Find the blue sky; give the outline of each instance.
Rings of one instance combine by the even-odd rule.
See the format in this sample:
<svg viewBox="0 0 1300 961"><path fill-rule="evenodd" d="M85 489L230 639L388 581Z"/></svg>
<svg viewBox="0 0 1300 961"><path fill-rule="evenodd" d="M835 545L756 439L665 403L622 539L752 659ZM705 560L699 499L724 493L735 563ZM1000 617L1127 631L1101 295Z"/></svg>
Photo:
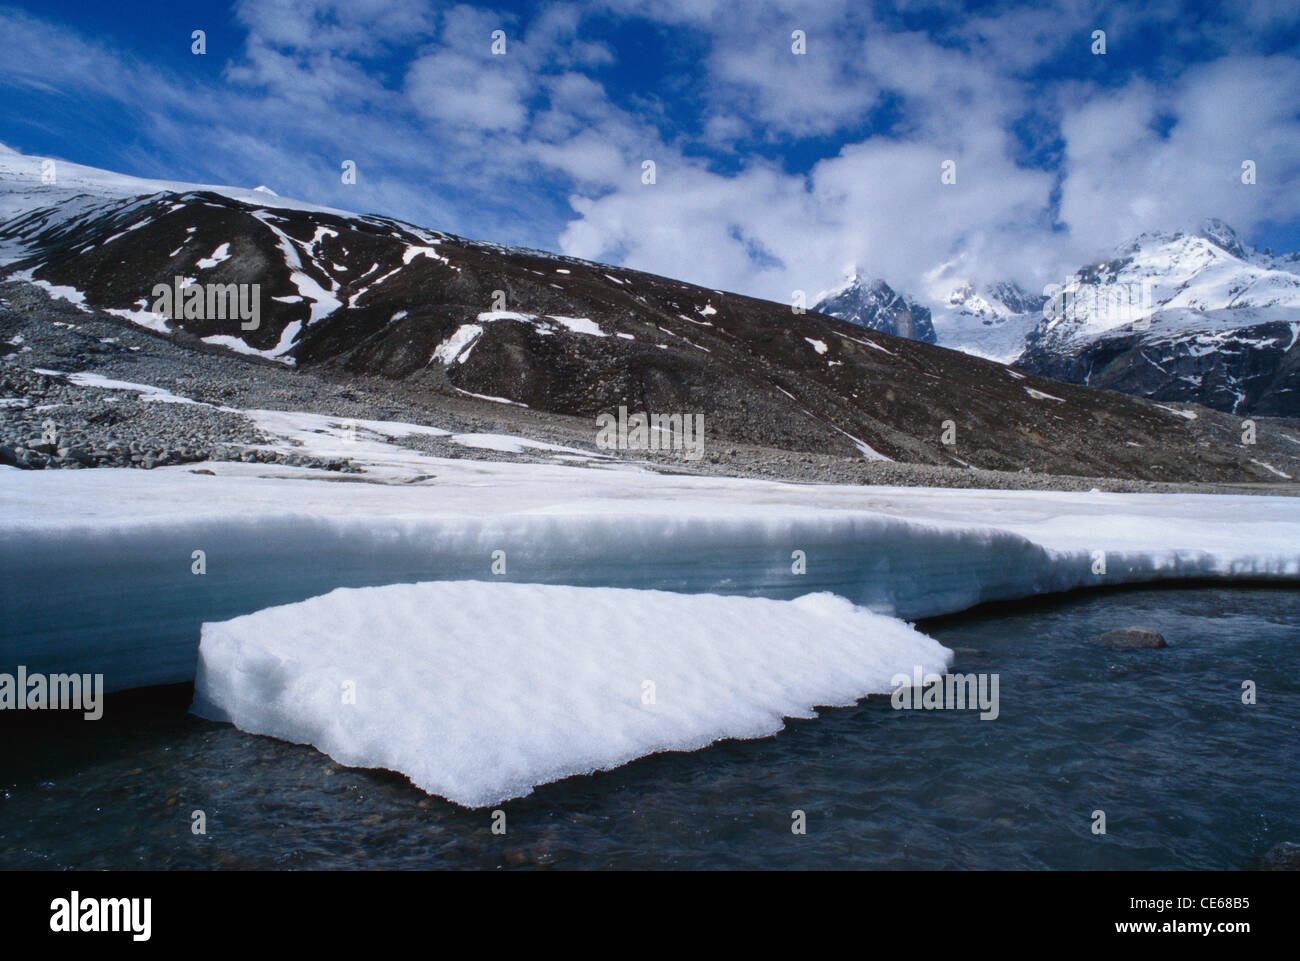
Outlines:
<svg viewBox="0 0 1300 961"><path fill-rule="evenodd" d="M143 176L253 186L345 209L382 213L474 237L541 247L782 300L829 286L853 266L922 297L940 298L959 281L1010 278L1039 287L1144 230L1186 227L1212 215L1235 225L1248 241L1280 251L1300 248L1300 5L1293 2L1092 4L1007 4L656 0L475 5L394 0L245 0L230 4L43 2L0 4L0 38L9 54L0 65L0 140L16 149ZM206 55L191 53L191 32L206 30ZM506 54L491 53L493 30L505 30ZM1257 184L1239 181L1245 159L1256 164ZM357 163L357 183L341 182L344 160ZM1092 53L1094 30L1106 31L1106 54ZM956 184L941 184L941 164L955 163ZM796 29L806 36L806 54L791 50ZM654 184L642 183L646 160L656 163Z"/></svg>

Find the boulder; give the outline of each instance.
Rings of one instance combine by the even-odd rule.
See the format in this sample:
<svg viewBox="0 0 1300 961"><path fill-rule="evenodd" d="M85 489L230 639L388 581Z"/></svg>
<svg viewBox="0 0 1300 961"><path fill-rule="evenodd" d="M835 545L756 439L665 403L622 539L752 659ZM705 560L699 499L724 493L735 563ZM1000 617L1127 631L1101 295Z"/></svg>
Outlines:
<svg viewBox="0 0 1300 961"><path fill-rule="evenodd" d="M1264 854L1260 861L1260 869L1265 870L1300 870L1300 844L1292 842L1281 842Z"/></svg>
<svg viewBox="0 0 1300 961"><path fill-rule="evenodd" d="M1129 627L1110 631L1102 635L1099 639L1101 643L1115 650L1125 650L1163 648L1167 646L1165 640L1161 634L1153 630L1139 627Z"/></svg>

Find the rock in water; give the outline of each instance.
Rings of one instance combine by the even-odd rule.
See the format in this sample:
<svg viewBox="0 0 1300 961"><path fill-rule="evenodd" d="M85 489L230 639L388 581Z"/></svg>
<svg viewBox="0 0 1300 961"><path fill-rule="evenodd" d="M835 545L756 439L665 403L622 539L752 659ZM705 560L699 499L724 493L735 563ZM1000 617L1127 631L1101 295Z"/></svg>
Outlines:
<svg viewBox="0 0 1300 961"><path fill-rule="evenodd" d="M1260 868L1264 870L1300 870L1300 844L1289 842L1281 842L1269 850L1261 859Z"/></svg>
<svg viewBox="0 0 1300 961"><path fill-rule="evenodd" d="M1167 647L1166 642L1162 635L1156 631L1137 627L1131 627L1109 631L1099 638L1100 642L1115 650L1126 650L1156 648Z"/></svg>

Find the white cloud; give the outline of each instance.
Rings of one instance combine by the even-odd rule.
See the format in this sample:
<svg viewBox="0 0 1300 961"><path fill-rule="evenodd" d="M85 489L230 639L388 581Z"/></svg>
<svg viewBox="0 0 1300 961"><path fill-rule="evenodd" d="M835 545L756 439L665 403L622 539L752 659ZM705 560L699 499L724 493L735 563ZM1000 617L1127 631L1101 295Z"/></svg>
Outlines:
<svg viewBox="0 0 1300 961"><path fill-rule="evenodd" d="M329 51L335 54L354 54L373 55L393 43L411 41L431 34L435 25L437 5L426 0L408 0L398 3L387 0L240 0L235 9L236 18L248 29L250 47L262 46L302 51Z"/></svg>
<svg viewBox="0 0 1300 961"><path fill-rule="evenodd" d="M1112 247L1146 228L1193 225L1205 216L1217 216L1247 232L1263 221L1300 219L1300 120L1295 107L1300 89L1300 64L1290 59L1240 57L1190 68L1179 82L1164 89L1140 82L1118 91L1095 92L1080 105L1065 109L1061 127L1066 141L1066 168L1060 211L1079 249L1097 251ZM1241 183L1242 161L1255 161L1258 183L1252 186ZM1164 136L1154 126L1162 118L1173 125Z"/></svg>
<svg viewBox="0 0 1300 961"><path fill-rule="evenodd" d="M483 8L369 0L242 0L235 10L249 40L226 64L222 83L204 83L121 55L102 42L24 14L0 11L0 30L25 56L0 63L0 82L34 101L44 97L88 115L104 100L129 113L138 127L138 145L116 155L147 176L256 184L338 207L386 213L473 236L546 247L785 301L796 288L815 294L852 262L908 291L940 298L957 280L1013 278L1033 287L1143 231L1218 215L1248 234L1265 221L1300 221L1300 65L1292 58L1247 56L1297 17L1257 3L1235 20L1201 24L1172 2L1153 10L1104 10L1111 45L1129 43L1151 21L1165 26L1178 43L1230 51L1213 62L1160 61L1160 82L1104 75L1104 83L1042 79L1055 65L1080 65L1095 14L1072 0L967 19L955 8L935 17L938 35L905 30L895 13L841 0L753 5L731 0L608 0L602 5L550 4L529 17ZM670 81L661 89L621 89L616 46L592 25L612 21L662 40ZM1014 125L1031 113L1040 136L1061 138L1061 171L1020 167ZM358 185L341 186L338 165L346 158L358 163ZM1257 162L1258 185L1239 184L1243 159ZM493 29L507 30L508 54L490 54ZM807 31L808 54L790 53L793 29ZM863 131L867 117L884 105L884 130ZM956 161L957 184L940 184L942 161ZM640 183L645 158L657 164L657 184ZM113 167L115 158L76 157Z"/></svg>
<svg viewBox="0 0 1300 961"><path fill-rule="evenodd" d="M526 124L528 114L524 101L525 83L504 58L478 57L444 49L421 58L412 65L408 78L407 91L416 109L439 121L459 124L485 131L501 130L518 131Z"/></svg>

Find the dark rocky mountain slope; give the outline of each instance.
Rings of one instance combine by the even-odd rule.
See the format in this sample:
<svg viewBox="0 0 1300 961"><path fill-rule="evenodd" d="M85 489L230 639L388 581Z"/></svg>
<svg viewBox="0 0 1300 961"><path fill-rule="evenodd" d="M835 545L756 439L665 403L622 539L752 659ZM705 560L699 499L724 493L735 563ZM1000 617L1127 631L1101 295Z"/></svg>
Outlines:
<svg viewBox="0 0 1300 961"><path fill-rule="evenodd" d="M478 395L559 414L592 417L625 406L631 411L704 414L708 443L736 442L799 451L883 457L917 463L1161 480L1273 480L1239 442L1239 420L1205 411L1194 417L1142 400L1029 375L966 354L891 336L815 313L797 315L787 306L630 270L460 238L383 218L257 204L206 190L111 199L87 198L28 210L0 226L0 243L19 253L8 274L41 285L57 296L97 307L184 344L235 351L249 360L346 375L378 375L430 395ZM155 286L177 283L258 285L258 328L244 330L239 319L157 316ZM1297 460L1272 466L1291 474L1300 468ZM942 443L948 420L954 444Z"/></svg>

